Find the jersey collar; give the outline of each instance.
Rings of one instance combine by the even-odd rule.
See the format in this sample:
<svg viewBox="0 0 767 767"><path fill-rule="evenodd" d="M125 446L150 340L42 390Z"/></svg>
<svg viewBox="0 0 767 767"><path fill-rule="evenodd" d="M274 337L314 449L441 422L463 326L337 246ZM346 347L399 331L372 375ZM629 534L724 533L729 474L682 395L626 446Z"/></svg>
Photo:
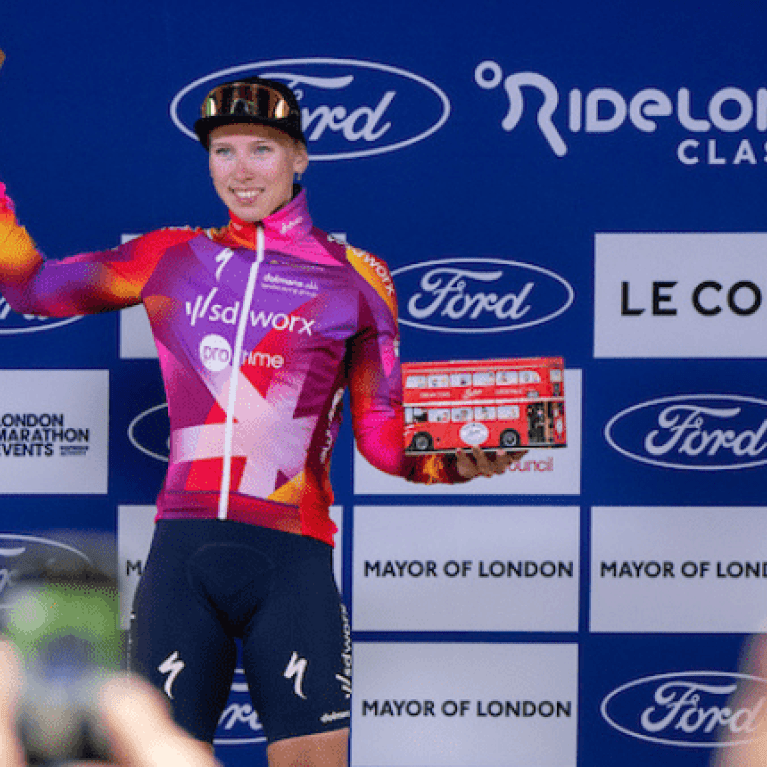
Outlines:
<svg viewBox="0 0 767 767"><path fill-rule="evenodd" d="M226 227L228 236L240 244L253 249L256 239L256 230L259 224L263 226L267 241L280 241L284 243L293 242L304 238L311 230L313 225L308 210L305 190L301 189L290 202L264 219L260 222L247 222L242 220L230 211L230 224Z"/></svg>

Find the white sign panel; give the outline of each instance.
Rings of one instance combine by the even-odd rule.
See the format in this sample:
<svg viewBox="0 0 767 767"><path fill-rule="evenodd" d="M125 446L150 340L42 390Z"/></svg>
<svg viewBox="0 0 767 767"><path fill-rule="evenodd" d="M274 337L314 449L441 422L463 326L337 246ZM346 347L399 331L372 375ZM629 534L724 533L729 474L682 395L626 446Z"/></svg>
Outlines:
<svg viewBox="0 0 767 767"><path fill-rule="evenodd" d="M595 632L749 633L762 631L767 613L767 508L719 507L601 507L592 509L591 630Z"/></svg>
<svg viewBox="0 0 767 767"><path fill-rule="evenodd" d="M354 490L356 494L367 495L473 495L576 495L580 493L581 469L582 376L580 370L565 370L565 405L567 424L567 446L559 448L542 448L529 450L519 463L515 464L503 475L490 478L480 477L468 484L448 485L442 484L418 485L380 471L367 462L355 447L354 470Z"/></svg>
<svg viewBox="0 0 767 767"><path fill-rule="evenodd" d="M155 506L118 506L117 542L118 546L118 578L120 627L125 630L129 628L131 610L136 589L147 560L155 524L154 520L157 510Z"/></svg>
<svg viewBox="0 0 767 767"><path fill-rule="evenodd" d="M106 494L108 487L108 452L109 374L107 370L1 370L0 375L0 494Z"/></svg>
<svg viewBox="0 0 767 767"><path fill-rule="evenodd" d="M353 629L358 630L431 631L578 631L579 545L579 509L575 507L375 507L355 507L354 518L354 551Z"/></svg>
<svg viewBox="0 0 767 767"><path fill-rule="evenodd" d="M767 233L634 233L618 234L600 233L595 236L595 356L610 358L743 358L767 356L767 336L762 332L767 314L766 294Z"/></svg>
<svg viewBox="0 0 767 767"><path fill-rule="evenodd" d="M352 726L352 763L354 767L465 767L574 767L576 761L578 678L578 647L571 644L375 644L356 642Z"/></svg>

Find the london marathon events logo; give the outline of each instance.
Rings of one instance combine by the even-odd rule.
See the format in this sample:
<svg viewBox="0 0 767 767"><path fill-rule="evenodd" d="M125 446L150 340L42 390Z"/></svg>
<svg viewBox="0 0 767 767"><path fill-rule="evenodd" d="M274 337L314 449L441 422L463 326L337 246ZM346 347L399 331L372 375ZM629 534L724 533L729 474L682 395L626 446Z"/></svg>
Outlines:
<svg viewBox="0 0 767 767"><path fill-rule="evenodd" d="M568 282L554 272L532 264L495 258L449 258L428 261L399 268L392 272L400 299L400 324L445 333L485 333L517 330L550 321L567 310L574 300L574 291Z"/></svg>
<svg viewBox="0 0 767 767"><path fill-rule="evenodd" d="M180 130L196 140L196 136L191 127L199 115L199 107L208 91L222 82L255 75L284 82L293 89L301 106L304 132L312 161L359 158L394 151L424 140L442 127L450 115L450 103L445 93L436 85L420 75L389 65L363 60L328 58L297 58L256 62L230 67L199 78L183 88L174 98L170 106L171 118Z"/></svg>
<svg viewBox="0 0 767 767"><path fill-rule="evenodd" d="M691 394L667 397L641 403L621 411L610 420L605 428L605 439L615 450L636 461L663 467L688 470L712 470L739 469L764 465L767 461L767 401L756 398L736 395Z"/></svg>
<svg viewBox="0 0 767 767"><path fill-rule="evenodd" d="M757 720L763 715L767 690L767 680L743 674L712 671L690 671L654 675L634 680L615 689L603 699L600 709L602 717L610 726L628 736L642 740L665 745L690 748L711 748L741 744L751 739L757 728ZM750 694L742 697L742 701L733 705L733 696L742 695L744 685Z"/></svg>

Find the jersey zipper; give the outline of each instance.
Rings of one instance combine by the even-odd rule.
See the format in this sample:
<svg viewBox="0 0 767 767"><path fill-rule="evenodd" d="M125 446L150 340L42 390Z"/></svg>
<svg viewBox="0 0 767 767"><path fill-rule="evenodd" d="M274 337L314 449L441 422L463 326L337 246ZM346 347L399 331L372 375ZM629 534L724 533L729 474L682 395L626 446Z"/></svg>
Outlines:
<svg viewBox="0 0 767 767"><path fill-rule="evenodd" d="M227 520L229 508L229 500L232 478L232 469L231 465L233 450L234 426L234 415L245 334L255 291L256 282L260 266L264 260L265 248L265 238L263 226L259 223L256 233L256 258L250 269L248 280L243 298L243 307L237 327L232 363L232 373L230 377L225 426L223 465L218 511L218 520Z"/></svg>

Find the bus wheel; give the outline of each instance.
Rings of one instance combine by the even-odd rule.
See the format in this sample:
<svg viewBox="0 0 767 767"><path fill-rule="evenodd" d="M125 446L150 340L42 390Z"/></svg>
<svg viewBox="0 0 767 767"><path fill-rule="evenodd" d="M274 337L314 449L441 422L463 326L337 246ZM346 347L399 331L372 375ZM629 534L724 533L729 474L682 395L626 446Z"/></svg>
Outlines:
<svg viewBox="0 0 767 767"><path fill-rule="evenodd" d="M430 435L426 433L417 433L412 440L412 445L413 449L420 452L424 452L430 450L432 447L432 440Z"/></svg>
<svg viewBox="0 0 767 767"><path fill-rule="evenodd" d="M507 448L518 446L520 443L520 435L516 430L508 429L502 432L500 436L500 447Z"/></svg>

